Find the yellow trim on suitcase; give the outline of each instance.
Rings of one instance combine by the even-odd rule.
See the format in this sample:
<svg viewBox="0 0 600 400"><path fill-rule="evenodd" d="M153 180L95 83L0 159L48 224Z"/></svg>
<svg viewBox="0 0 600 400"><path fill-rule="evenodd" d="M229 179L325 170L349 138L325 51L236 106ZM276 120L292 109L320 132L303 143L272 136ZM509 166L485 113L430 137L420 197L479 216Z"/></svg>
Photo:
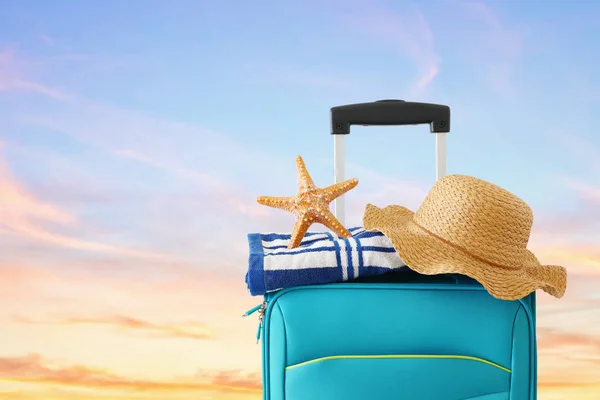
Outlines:
<svg viewBox="0 0 600 400"><path fill-rule="evenodd" d="M329 356L315 359L289 366L285 368L287 370L319 362L341 359L459 359L480 362L497 368L509 373L513 373L511 370L500 365L484 359L470 356L452 355L347 355L341 356Z"/></svg>

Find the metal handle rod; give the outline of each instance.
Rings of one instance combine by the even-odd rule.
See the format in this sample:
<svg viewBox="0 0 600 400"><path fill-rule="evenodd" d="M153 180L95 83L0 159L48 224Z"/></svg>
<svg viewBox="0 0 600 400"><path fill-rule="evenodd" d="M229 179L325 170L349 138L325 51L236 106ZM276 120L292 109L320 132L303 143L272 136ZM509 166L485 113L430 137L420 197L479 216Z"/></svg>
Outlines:
<svg viewBox="0 0 600 400"><path fill-rule="evenodd" d="M446 159L447 155L446 142L446 133L444 132L435 133L436 137L436 181L440 179L446 175L446 165L447 161Z"/></svg>
<svg viewBox="0 0 600 400"><path fill-rule="evenodd" d="M347 135L334 135L334 183L338 183L344 181L345 177L345 158L344 137ZM436 180L440 179L446 175L447 159L446 132L439 132L435 133L436 165ZM334 215L340 222L345 227L345 195L343 195L334 200Z"/></svg>
<svg viewBox="0 0 600 400"><path fill-rule="evenodd" d="M344 181L345 169L344 139L345 135L334 135L334 183L338 183ZM345 226L345 200L343 195L334 200L334 215L340 222L342 226Z"/></svg>

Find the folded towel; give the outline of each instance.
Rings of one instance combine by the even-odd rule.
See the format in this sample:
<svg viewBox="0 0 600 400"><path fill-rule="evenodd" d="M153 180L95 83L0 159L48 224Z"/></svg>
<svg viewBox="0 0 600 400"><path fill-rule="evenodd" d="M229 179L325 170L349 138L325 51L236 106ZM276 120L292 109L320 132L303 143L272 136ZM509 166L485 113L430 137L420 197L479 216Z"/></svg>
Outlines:
<svg viewBox="0 0 600 400"><path fill-rule="evenodd" d="M265 293L296 286L342 282L366 276L379 275L405 266L387 237L378 232L368 232L362 226L349 229L352 236L346 239L329 232L317 233L310 232L306 234L298 248L286 249L291 235L271 233L267 234L251 233L248 237L250 251L248 271L246 275L246 283L251 295L264 295Z"/></svg>

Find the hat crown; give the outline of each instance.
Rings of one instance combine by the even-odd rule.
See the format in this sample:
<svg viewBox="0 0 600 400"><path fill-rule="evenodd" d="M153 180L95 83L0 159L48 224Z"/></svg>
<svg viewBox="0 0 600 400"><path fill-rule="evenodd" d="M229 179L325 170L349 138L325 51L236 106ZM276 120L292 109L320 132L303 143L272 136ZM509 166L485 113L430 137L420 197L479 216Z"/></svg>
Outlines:
<svg viewBox="0 0 600 400"><path fill-rule="evenodd" d="M432 188L419 208L414 215L414 222L440 238L472 254L489 262L508 267L519 265L517 261L521 259L529 241L533 219L532 210L524 201L501 187L474 177L462 175L448 175L439 180Z"/></svg>

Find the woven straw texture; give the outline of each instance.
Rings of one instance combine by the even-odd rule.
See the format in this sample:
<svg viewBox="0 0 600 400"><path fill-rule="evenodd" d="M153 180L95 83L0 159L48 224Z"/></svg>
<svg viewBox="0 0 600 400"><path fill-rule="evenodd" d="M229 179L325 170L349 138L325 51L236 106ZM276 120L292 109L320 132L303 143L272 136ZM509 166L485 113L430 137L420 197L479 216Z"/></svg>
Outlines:
<svg viewBox="0 0 600 400"><path fill-rule="evenodd" d="M501 187L474 177L463 175L449 175L436 182L417 211L413 212L402 206L394 205L383 208L368 204L363 217L363 225L367 230L378 231L389 237L398 253L407 266L419 273L427 275L454 273L466 275L480 282L492 296L505 300L517 300L540 288L557 299L564 295L567 282L567 273L564 267L541 265L536 256L527 249L534 214L524 201Z"/></svg>

